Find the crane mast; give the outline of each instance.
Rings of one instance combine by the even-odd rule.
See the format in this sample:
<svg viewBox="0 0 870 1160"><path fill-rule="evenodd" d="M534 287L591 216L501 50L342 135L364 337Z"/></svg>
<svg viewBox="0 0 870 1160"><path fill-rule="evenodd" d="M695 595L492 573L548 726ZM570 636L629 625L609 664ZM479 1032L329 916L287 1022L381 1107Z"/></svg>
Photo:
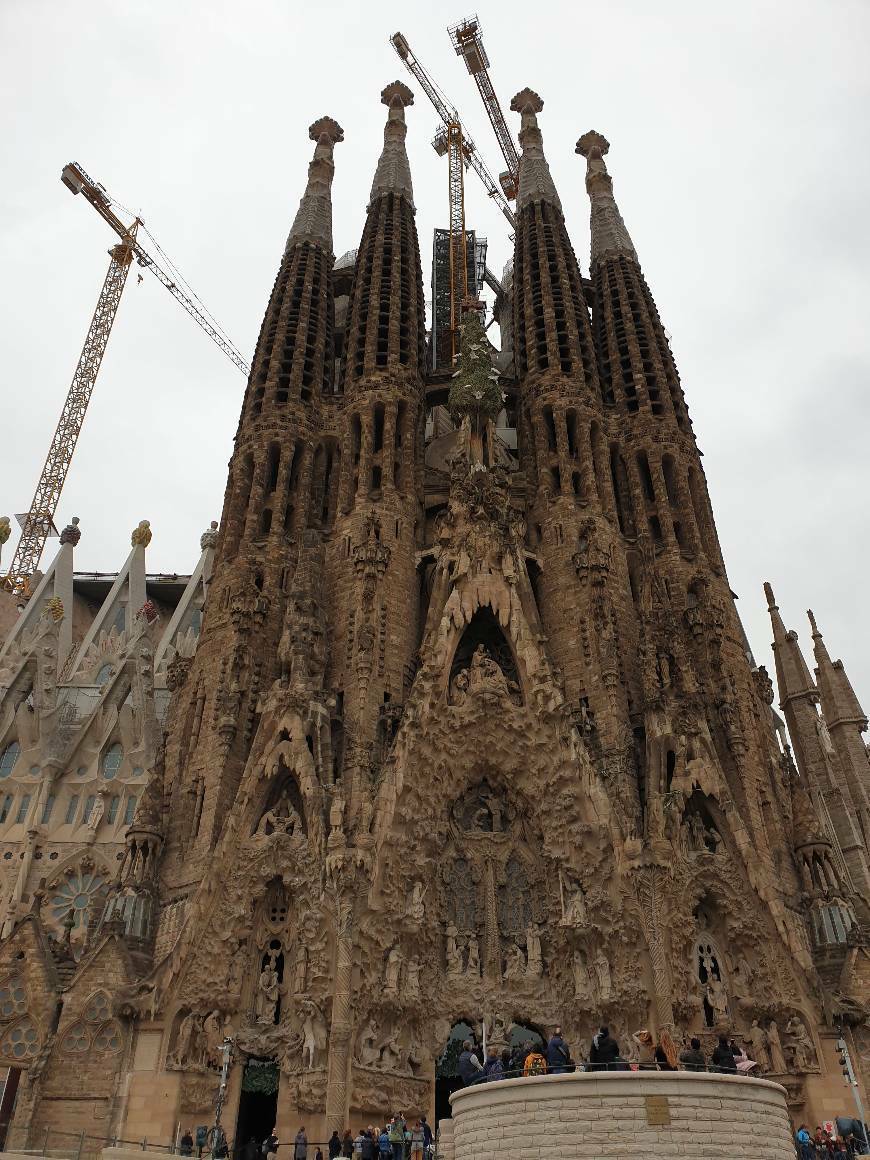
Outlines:
<svg viewBox="0 0 870 1160"><path fill-rule="evenodd" d="M112 200L102 186L92 180L79 165L70 162L62 172L62 182L75 194L81 193L120 237L120 241L110 249L110 263L67 396L29 509L22 521L22 532L8 571L0 580L0 585L10 591L28 595L29 579L38 567L47 539L54 529L53 520L112 328L133 259L150 270L233 363L247 375L249 371L246 361L203 307L188 296L138 241L138 230L144 225L138 215L128 227L114 211Z"/></svg>
<svg viewBox="0 0 870 1160"><path fill-rule="evenodd" d="M478 18L475 14L447 29L456 53L462 57L469 72L475 80L507 167L499 177L502 188L507 198L513 201L516 197L518 186L519 157L502 109L489 75L490 62L482 41L482 28Z"/></svg>
<svg viewBox="0 0 870 1160"><path fill-rule="evenodd" d="M499 207L513 229L516 223L514 214L502 189L486 167L479 155L472 139L463 125L456 109L448 100L411 50L409 43L401 32L397 32L389 40L408 70L421 86L443 122L445 132L452 123L460 127L464 143L465 165L474 169L486 189L489 196Z"/></svg>
<svg viewBox="0 0 870 1160"><path fill-rule="evenodd" d="M447 127L450 203L450 245L451 315L450 319L452 354L455 361L459 348L459 334L463 305L468 296L467 257L464 206L464 146L461 124L451 123Z"/></svg>
<svg viewBox="0 0 870 1160"><path fill-rule="evenodd" d="M8 572L3 579L4 586L12 591L25 592L29 578L37 568L47 539L54 529L53 519L108 341L132 262L136 234L140 222L136 218L123 240L111 248L109 266L62 411L29 509L24 518L22 532Z"/></svg>

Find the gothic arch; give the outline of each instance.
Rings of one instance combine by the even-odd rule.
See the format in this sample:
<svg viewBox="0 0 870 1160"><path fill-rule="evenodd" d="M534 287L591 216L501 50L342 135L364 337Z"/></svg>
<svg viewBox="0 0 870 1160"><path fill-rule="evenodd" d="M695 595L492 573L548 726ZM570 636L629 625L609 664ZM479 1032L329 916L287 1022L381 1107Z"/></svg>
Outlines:
<svg viewBox="0 0 870 1160"><path fill-rule="evenodd" d="M474 683L475 674L479 672L481 679L481 687L492 686L493 692L501 688L515 703L522 700L520 667L510 633L505 631L488 604L477 609L455 642L449 672L449 684L457 690L456 680L464 671ZM494 670L492 662L497 665L501 675Z"/></svg>

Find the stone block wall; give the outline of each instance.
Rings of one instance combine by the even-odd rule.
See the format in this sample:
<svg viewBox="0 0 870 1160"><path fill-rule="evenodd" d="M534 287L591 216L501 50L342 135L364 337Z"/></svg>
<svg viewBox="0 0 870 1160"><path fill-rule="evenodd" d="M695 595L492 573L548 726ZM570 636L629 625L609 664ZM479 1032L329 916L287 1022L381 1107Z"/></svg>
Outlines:
<svg viewBox="0 0 870 1160"><path fill-rule="evenodd" d="M608 1156L625 1160L649 1160L679 1156L683 1160L736 1160L764 1156L766 1160L795 1160L785 1090L772 1082L737 1076L656 1072L582 1073L523 1078L476 1086L455 1093L451 1098L453 1119L442 1125L441 1144L442 1160L499 1160L507 1155L535 1156L538 1160L563 1160L567 1155L580 1160L602 1160Z"/></svg>

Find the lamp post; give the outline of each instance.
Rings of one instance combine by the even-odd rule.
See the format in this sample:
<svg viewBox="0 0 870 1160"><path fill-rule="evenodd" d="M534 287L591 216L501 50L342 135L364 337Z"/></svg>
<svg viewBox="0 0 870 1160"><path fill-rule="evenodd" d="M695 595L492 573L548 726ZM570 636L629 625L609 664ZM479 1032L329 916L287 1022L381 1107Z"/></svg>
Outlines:
<svg viewBox="0 0 870 1160"><path fill-rule="evenodd" d="M213 1160L222 1160L228 1153L226 1138L221 1122L222 1113L227 1090L229 1070L232 1063L234 1043L233 1036L225 1036L220 1049L222 1058L220 1084L216 1101L214 1125L211 1130L211 1148Z"/></svg>
<svg viewBox="0 0 870 1160"><path fill-rule="evenodd" d="M857 1108L864 1138L865 1147L870 1153L870 1143L868 1139L864 1110L847 1043L844 1037L837 1040L837 1049L839 1053L839 1061L843 1071L843 1075L852 1090L853 1097Z"/></svg>

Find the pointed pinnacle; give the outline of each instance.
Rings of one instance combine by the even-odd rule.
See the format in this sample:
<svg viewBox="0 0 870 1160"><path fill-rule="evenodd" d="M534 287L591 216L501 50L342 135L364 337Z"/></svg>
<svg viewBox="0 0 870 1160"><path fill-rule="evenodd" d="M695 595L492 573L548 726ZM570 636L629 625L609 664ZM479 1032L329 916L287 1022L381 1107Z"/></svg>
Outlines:
<svg viewBox="0 0 870 1160"><path fill-rule="evenodd" d="M822 635L818 629L816 621L812 610L807 610L807 615L811 625L812 632L811 634L814 639L822 639Z"/></svg>
<svg viewBox="0 0 870 1160"><path fill-rule="evenodd" d="M764 590L768 605L768 610L777 610L778 606L776 603L772 587L769 582L764 582Z"/></svg>

